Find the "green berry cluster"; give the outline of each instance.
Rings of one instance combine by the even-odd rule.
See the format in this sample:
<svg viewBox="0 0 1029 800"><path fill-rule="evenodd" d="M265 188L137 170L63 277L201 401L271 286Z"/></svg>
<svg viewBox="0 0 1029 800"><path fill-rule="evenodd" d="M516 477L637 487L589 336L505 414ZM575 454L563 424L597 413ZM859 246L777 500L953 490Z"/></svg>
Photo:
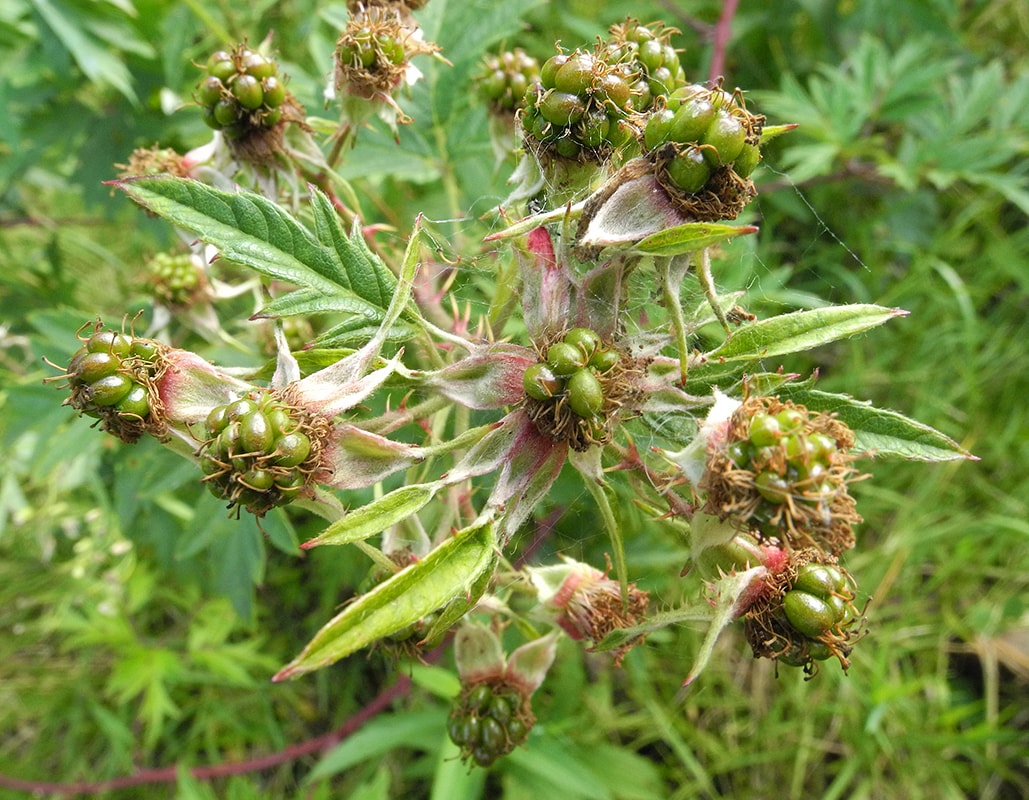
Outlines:
<svg viewBox="0 0 1029 800"><path fill-rule="evenodd" d="M616 350L604 348L598 335L592 329L580 327L569 330L560 341L554 343L547 349L545 362L534 364L527 368L523 376L523 387L528 397L541 401L565 401L577 417L587 420L596 420L606 402L601 376L609 372L621 362L621 356Z"/></svg>
<svg viewBox="0 0 1029 800"><path fill-rule="evenodd" d="M345 39L341 39L337 46L336 56L340 63L346 65L371 71L377 68L397 66L404 64L406 56L403 44L397 37L385 32L376 32L368 25L363 25L349 33Z"/></svg>
<svg viewBox="0 0 1029 800"><path fill-rule="evenodd" d="M255 131L272 128L281 121L287 94L285 85L279 76L277 63L242 44L230 51L218 51L211 55L205 66L206 75L197 87L195 97L203 109L204 122L210 127L221 132L229 139L239 139Z"/></svg>
<svg viewBox="0 0 1029 800"><path fill-rule="evenodd" d="M473 760L480 767L487 767L525 741L535 721L527 699L514 688L501 684L494 687L484 682L466 688L455 704L448 721L448 733L451 739L462 751L462 758Z"/></svg>
<svg viewBox="0 0 1029 800"><path fill-rule="evenodd" d="M540 67L538 60L530 56L520 47L510 51L504 51L496 55L490 55L486 58L483 70L477 77L476 82L477 89L494 113L509 114L522 106L528 89L539 77Z"/></svg>
<svg viewBox="0 0 1029 800"><path fill-rule="evenodd" d="M717 88L710 89L694 83L677 89L667 97L664 108L650 113L643 130L643 145L648 152L662 151L667 176L670 182L681 191L692 194L699 193L708 185L714 171L723 167L730 167L740 179L749 177L760 159L759 140L763 118L750 114L736 97Z"/></svg>
<svg viewBox="0 0 1029 800"><path fill-rule="evenodd" d="M390 98L403 82L410 66L410 57L423 52L434 52L435 46L411 36L410 30L405 24L399 7L391 5L377 5L355 10L336 43L334 88L360 100L366 100Z"/></svg>
<svg viewBox="0 0 1029 800"><path fill-rule="evenodd" d="M850 629L858 617L853 605L855 596L847 576L841 568L832 563L808 562L799 568L789 588L782 597L778 612L778 623L773 626L779 634L770 655L778 662L791 666L810 668L812 661L823 661L835 655L846 666L854 634Z"/></svg>
<svg viewBox="0 0 1029 800"><path fill-rule="evenodd" d="M756 536L761 542L778 542L789 551L808 546L834 557L855 545L853 525L861 521L847 486L859 477L853 466L854 457L849 451L854 445L854 433L841 421L826 413L809 411L806 407L772 397L750 396L733 413L724 438L710 450L702 486L707 496L705 511L723 519L731 517L738 529Z"/></svg>
<svg viewBox="0 0 1029 800"><path fill-rule="evenodd" d="M149 426L156 428L160 423L152 419L156 394L154 383L163 371L161 355L162 347L158 342L104 329L97 322L93 332L71 359L65 373L71 393L67 403L82 413L102 420L102 427L127 442L135 442Z"/></svg>
<svg viewBox="0 0 1029 800"><path fill-rule="evenodd" d="M759 412L750 418L748 438L729 442L725 453L736 467L753 472L753 489L757 495L752 517L763 533L771 537L780 535L784 515L792 521L801 521L807 515L818 521L827 516L837 494L844 486L839 473L833 471L840 449L836 440L827 433L809 429L807 414L796 407L784 407L776 413ZM829 552L836 552L841 548L829 546Z"/></svg>
<svg viewBox="0 0 1029 800"><path fill-rule="evenodd" d="M623 65L635 79L632 84L632 94L634 110L642 112L652 108L655 100L660 96L667 97L686 84L686 77L677 52L670 42L672 36L676 31L656 23L652 25L644 25L633 19L628 19L623 23L611 27L611 36L605 47L606 61Z"/></svg>
<svg viewBox="0 0 1029 800"><path fill-rule="evenodd" d="M216 496L230 501L230 507L242 506L255 515L262 515L272 508L292 502L307 484L313 471L312 462L316 460L314 441L291 408L271 394L254 392L249 396L213 409L206 419L207 439L198 452L208 488Z"/></svg>
<svg viewBox="0 0 1029 800"><path fill-rule="evenodd" d="M167 305L180 307L190 305L201 283L201 274L191 256L187 254L158 253L149 262L147 266L150 281L156 298Z"/></svg>
<svg viewBox="0 0 1029 800"><path fill-rule="evenodd" d="M768 504L776 506L792 501L816 504L825 500L836 488L830 474L833 460L839 449L836 441L826 433L805 431L806 415L796 408L787 407L774 414L762 412L751 417L748 439L731 443L727 453L737 466L753 468L755 472L754 484L757 491Z"/></svg>
<svg viewBox="0 0 1029 800"><path fill-rule="evenodd" d="M600 55L580 50L570 54L556 54L541 66L539 81L529 87L525 95L522 125L525 136L538 143L540 148L569 160L594 160L629 141L632 133L622 122L634 108L632 97L634 76L628 64L609 64Z"/></svg>

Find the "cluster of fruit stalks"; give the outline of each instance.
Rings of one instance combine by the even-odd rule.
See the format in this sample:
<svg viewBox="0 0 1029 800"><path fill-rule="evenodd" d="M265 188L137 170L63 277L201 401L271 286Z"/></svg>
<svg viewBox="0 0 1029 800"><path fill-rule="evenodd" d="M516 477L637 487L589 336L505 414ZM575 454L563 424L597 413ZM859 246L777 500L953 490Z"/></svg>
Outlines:
<svg viewBox="0 0 1029 800"><path fill-rule="evenodd" d="M735 616L743 619L753 654L816 673L818 662L834 656L844 667L863 626L853 579L838 563L839 555L854 544L852 525L860 521L847 487L854 479L851 431L831 416L774 398L749 396L716 405L677 464L683 474L697 473L690 490L699 515L716 520L722 534L695 548L691 566L709 583L713 596L727 580L750 576L736 590ZM515 123L525 158L532 158L547 188L561 187L570 166L598 170L634 161L628 180L650 171L673 212L686 221L733 219L756 193L749 176L759 161L765 119L746 110L741 93L688 83L670 43L673 30L626 20L593 48L554 55L536 72L536 61L519 50L487 59L479 84L494 113ZM80 332L81 347L57 379L71 389L66 403L127 443L148 434L187 449L201 466L207 487L237 512L243 507L258 516L337 484L340 422L336 405L311 403L303 382L265 390L231 378L201 358L124 330L111 332L98 321ZM507 419L528 419L542 438L579 453L608 445L621 422L637 413L648 390L648 359L632 355L615 326L571 324L553 318L516 364L517 388ZM227 133L225 140L239 160L270 164L288 125L304 126L302 107L287 91L273 61L243 44L212 55L195 97L210 125ZM339 39L332 89L352 101L398 110L393 98L410 72L410 56L437 50L418 36L407 4L354 8L352 23ZM451 721L451 735L467 757L484 766L523 741L533 721L527 699L540 681L519 673L514 656L483 677L462 670L463 688ZM647 594L588 566L571 562L532 573L541 601L560 630L596 644L618 629L630 629L644 622ZM131 163L131 169L188 175L190 168L161 151ZM530 252L554 254L552 239L541 224ZM643 638L641 633L613 649L617 660ZM604 192L582 221L601 216ZM417 646L427 624L413 628Z"/></svg>

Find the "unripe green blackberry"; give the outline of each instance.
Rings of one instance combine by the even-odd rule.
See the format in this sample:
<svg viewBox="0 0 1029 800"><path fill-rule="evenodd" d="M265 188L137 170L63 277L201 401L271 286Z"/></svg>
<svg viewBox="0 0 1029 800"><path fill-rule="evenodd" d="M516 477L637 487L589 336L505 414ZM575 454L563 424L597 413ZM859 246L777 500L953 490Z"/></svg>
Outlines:
<svg viewBox="0 0 1029 800"><path fill-rule="evenodd" d="M285 102L287 95L279 77L277 63L243 44L239 44L231 51L218 51L209 58L205 66L206 74L196 89L194 97L203 110L204 122L213 128L220 131L230 140L240 139L256 132L273 128L282 118L281 108Z"/></svg>
<svg viewBox="0 0 1029 800"><path fill-rule="evenodd" d="M570 447L581 452L596 444L609 442L614 419L621 408L638 396L637 381L641 380L643 374L635 362L624 358L617 348L606 344L594 330L584 327L568 329L561 339L554 341L540 353L541 361L528 367L523 375L523 386L526 393L525 410L540 432L554 440L567 441Z"/></svg>
<svg viewBox="0 0 1029 800"><path fill-rule="evenodd" d="M376 33L368 26L362 26L352 33L345 41L341 39L337 46L336 55L340 63L369 70L377 68L388 69L403 64L405 56L403 44L392 35L385 33Z"/></svg>
<svg viewBox="0 0 1029 800"><path fill-rule="evenodd" d="M152 340L138 339L132 335L106 329L98 321L91 325L88 335L80 335L81 347L72 357L63 375L49 380L65 381L71 393L65 402L80 413L99 419L102 428L128 443L136 442L147 430L159 436L165 431L155 384L166 368L163 362L164 346Z"/></svg>
<svg viewBox="0 0 1029 800"><path fill-rule="evenodd" d="M410 61L415 54L437 52L439 47L421 38L413 21L394 5L381 4L356 7L337 41L334 57L333 89L344 96L344 108L356 112L357 106L351 107L347 97L365 101L362 108L373 109L377 103L392 103L392 98L407 80L412 80L417 71L412 68ZM398 120L402 116L397 108Z"/></svg>
<svg viewBox="0 0 1029 800"><path fill-rule="evenodd" d="M530 56L521 47L510 51L504 51L496 55L486 56L482 71L475 77L475 84L479 93L487 103L492 113L508 115L522 107L528 87L538 79L540 72L540 66L538 60Z"/></svg>
<svg viewBox="0 0 1029 800"><path fill-rule="evenodd" d="M548 400L564 390L564 381L556 375L547 364L537 363L528 367L523 375L523 387L527 395L532 398L543 401Z"/></svg>
<svg viewBox="0 0 1029 800"><path fill-rule="evenodd" d="M631 135L622 123L633 109L631 81L635 78L619 65L608 63L600 54L577 50L570 54L559 53L546 61L540 69L539 80L530 85L525 94L521 119L524 136L532 150L573 161L600 162L614 149L626 143Z"/></svg>
<svg viewBox="0 0 1029 800"><path fill-rule="evenodd" d="M589 360L588 365L597 372L602 374L606 373L620 365L622 359L620 354L615 350L608 350L598 349Z"/></svg>
<svg viewBox="0 0 1029 800"><path fill-rule="evenodd" d="M567 378L585 365L589 358L575 345L562 340L551 345L546 352L547 364L556 376Z"/></svg>
<svg viewBox="0 0 1029 800"><path fill-rule="evenodd" d="M829 444L831 437L805 429L805 419L793 408L787 408L777 414L759 413L751 417L748 438L743 446L749 445L750 462L756 470L755 486L767 502L781 504L790 500L814 504L824 499L823 495L832 492L835 487L826 479L837 449L835 441Z"/></svg>
<svg viewBox="0 0 1029 800"><path fill-rule="evenodd" d="M597 333L591 329L583 327L577 327L569 330L564 336L562 340L565 344L571 345L575 347L580 351L587 362L597 353L601 345L601 340Z"/></svg>
<svg viewBox="0 0 1029 800"><path fill-rule="evenodd" d="M729 195L706 216L726 218L735 216L753 193L753 187L746 181L760 158L759 141L764 119L747 111L738 98L717 88L711 89L694 84L681 87L667 97L664 108L650 113L642 127L642 143L671 188L688 195L710 192Z"/></svg>
<svg viewBox="0 0 1029 800"><path fill-rule="evenodd" d="M707 184L711 175L711 169L703 148L696 146L689 146L676 154L665 166L668 177L675 186L681 190L690 194L695 194L701 191Z"/></svg>
<svg viewBox="0 0 1029 800"><path fill-rule="evenodd" d="M179 308L189 307L202 299L207 290L207 281L202 269L189 254L157 253L147 264L148 282L156 300L168 306Z"/></svg>
<svg viewBox="0 0 1029 800"><path fill-rule="evenodd" d="M854 606L855 595L852 580L832 556L826 556L814 548L804 548L793 555L783 569L772 571L766 579L766 592L746 613L745 630L755 656L774 659L777 664L802 667L810 676L817 672L817 663L834 655L847 670L853 645L863 634L864 620Z"/></svg>
<svg viewBox="0 0 1029 800"><path fill-rule="evenodd" d="M587 367L576 371L568 379L567 385L568 399L572 411L581 418L592 419L600 412L604 404L604 396L603 387L595 372Z"/></svg>
<svg viewBox="0 0 1029 800"><path fill-rule="evenodd" d="M842 636L847 625L856 615L853 605L854 595L842 570L834 564L824 564L809 562L798 569L791 587L782 597L782 614L793 629L809 639L824 640Z"/></svg>
<svg viewBox="0 0 1029 800"><path fill-rule="evenodd" d="M671 37L679 32L660 23L643 25L636 20L629 18L622 23L612 26L609 37L603 48L607 61L619 64L635 77L633 84L633 106L636 111L643 112L653 110L657 97L667 97L686 84L686 76L680 62L678 53L671 44Z"/></svg>
<svg viewBox="0 0 1029 800"><path fill-rule="evenodd" d="M212 410L205 421L206 440L197 452L208 488L216 496L229 501L229 508L244 507L258 517L275 507L289 503L309 484L319 462L320 436L311 427L314 420L310 415L293 408L270 392L253 394Z"/></svg>
<svg viewBox="0 0 1029 800"><path fill-rule="evenodd" d="M509 753L525 741L535 721L532 711L529 697L522 694L515 687L499 682L495 684L481 683L464 687L451 712L447 727L449 737L462 750L462 759L474 761L478 766L487 767L499 758Z"/></svg>

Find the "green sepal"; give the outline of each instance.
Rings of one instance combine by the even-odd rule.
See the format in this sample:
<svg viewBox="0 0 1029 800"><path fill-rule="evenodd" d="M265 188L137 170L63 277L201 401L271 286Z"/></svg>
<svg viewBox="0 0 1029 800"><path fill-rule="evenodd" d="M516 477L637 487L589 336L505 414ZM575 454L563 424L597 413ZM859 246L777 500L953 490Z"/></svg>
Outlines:
<svg viewBox="0 0 1029 800"><path fill-rule="evenodd" d="M644 622L634 626L614 629L591 647L589 652L605 652L618 649L632 642L640 637L669 626L678 626L690 622L705 622L712 619L712 610L705 600L681 608L649 615Z"/></svg>
<svg viewBox="0 0 1029 800"><path fill-rule="evenodd" d="M450 602L438 613L435 621L424 636L423 641L430 646L435 645L451 627L475 607L486 592L492 582L499 553L494 549L494 561L490 567L482 571L477 579L471 584L467 593L456 597Z"/></svg>
<svg viewBox="0 0 1029 800"><path fill-rule="evenodd" d="M768 573L768 568L759 565L748 570L728 575L710 584L713 597L710 597L710 625L688 675L682 684L684 690L700 675L712 656L716 642L724 629L746 611L754 596L763 590Z"/></svg>
<svg viewBox="0 0 1029 800"><path fill-rule="evenodd" d="M790 132L799 126L795 123L775 125L767 125L762 128L760 140L760 144L763 145L783 134Z"/></svg>
<svg viewBox="0 0 1029 800"><path fill-rule="evenodd" d="M691 222L665 229L647 236L629 247L629 251L642 255L671 256L697 251L735 237L755 233L759 230L756 226L741 226L712 223Z"/></svg>
<svg viewBox="0 0 1029 800"><path fill-rule="evenodd" d="M496 532L491 518L486 518L456 533L424 558L405 568L354 601L321 629L298 656L275 675L273 681L284 681L327 666L382 638L401 630L460 597L469 596L484 574L493 570L496 563Z"/></svg>
<svg viewBox="0 0 1029 800"><path fill-rule="evenodd" d="M443 481L431 483L406 485L348 513L341 519L333 523L320 534L302 545L303 550L325 545L343 545L366 539L415 514L428 504L443 485Z"/></svg>

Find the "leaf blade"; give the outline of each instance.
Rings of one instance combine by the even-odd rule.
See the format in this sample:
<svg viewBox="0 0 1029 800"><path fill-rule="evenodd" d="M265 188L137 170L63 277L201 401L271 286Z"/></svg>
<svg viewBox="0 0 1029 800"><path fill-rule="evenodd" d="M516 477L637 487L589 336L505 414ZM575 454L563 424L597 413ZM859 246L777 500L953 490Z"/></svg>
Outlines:
<svg viewBox="0 0 1029 800"><path fill-rule="evenodd" d="M732 336L716 348L706 354L707 359L723 362L755 360L800 352L858 334L898 317L907 315L908 311L869 304L853 304L800 311L781 315L749 324L734 332Z"/></svg>
<svg viewBox="0 0 1029 800"><path fill-rule="evenodd" d="M218 248L222 257L241 264L267 277L285 281L310 290L332 296L349 298L370 317L380 315L385 306L378 303L383 299L377 287L354 285L339 255L317 239L313 233L268 199L250 192L224 192L193 180L168 176L146 176L115 181L109 184L123 191L138 204Z"/></svg>

